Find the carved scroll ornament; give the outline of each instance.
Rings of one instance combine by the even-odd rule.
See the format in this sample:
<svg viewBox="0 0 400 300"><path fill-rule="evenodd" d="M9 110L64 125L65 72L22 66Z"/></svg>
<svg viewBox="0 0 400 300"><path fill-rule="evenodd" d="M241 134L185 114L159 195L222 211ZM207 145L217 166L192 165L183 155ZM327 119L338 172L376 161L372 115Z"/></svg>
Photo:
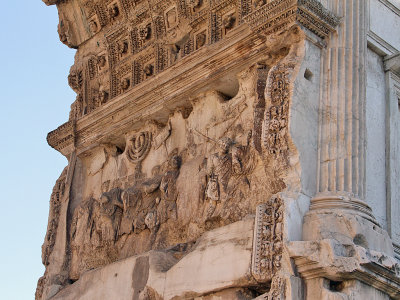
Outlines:
<svg viewBox="0 0 400 300"><path fill-rule="evenodd" d="M271 72L270 78L268 80L267 90L270 91L270 102L266 109L265 115L264 132L263 139L264 145L270 154L279 156L281 154L285 155L288 150L288 134L287 130L288 126L289 108L289 69L284 65L276 67Z"/></svg>
<svg viewBox="0 0 400 300"><path fill-rule="evenodd" d="M283 200L278 196L273 196L268 202L257 207L255 225L253 247L252 274L257 281L262 282L270 281L281 267L283 247Z"/></svg>

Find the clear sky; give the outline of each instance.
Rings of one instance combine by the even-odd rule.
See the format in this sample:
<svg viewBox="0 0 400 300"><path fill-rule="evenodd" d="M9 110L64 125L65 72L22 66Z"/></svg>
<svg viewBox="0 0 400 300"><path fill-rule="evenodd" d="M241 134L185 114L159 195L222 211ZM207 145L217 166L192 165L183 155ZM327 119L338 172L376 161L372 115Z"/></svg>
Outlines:
<svg viewBox="0 0 400 300"><path fill-rule="evenodd" d="M33 299L38 278L43 274L44 268L41 262L41 247L46 233L50 195L54 184L67 162L64 157L47 145L46 134L68 120L69 105L74 101L75 95L67 83L67 77L74 58L75 50L70 49L59 41L57 32L58 16L56 6L48 7L40 0L11 0L2 2L2 11L0 19L0 53L2 58L0 76L1 99L0 138L0 188L1 196L0 231L0 298L6 300L17 300Z"/></svg>

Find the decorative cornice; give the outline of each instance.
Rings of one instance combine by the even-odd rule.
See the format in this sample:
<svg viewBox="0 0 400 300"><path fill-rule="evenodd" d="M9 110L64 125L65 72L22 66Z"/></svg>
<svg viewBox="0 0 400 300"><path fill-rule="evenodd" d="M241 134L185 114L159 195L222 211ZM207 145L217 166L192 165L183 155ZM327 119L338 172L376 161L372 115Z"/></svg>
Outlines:
<svg viewBox="0 0 400 300"><path fill-rule="evenodd" d="M245 22L249 24L253 29L264 34L270 34L291 26L295 22L299 23L321 38L326 38L330 33L334 31L340 20L338 17L324 7L320 2L313 0L275 0L253 12L244 18Z"/></svg>
<svg viewBox="0 0 400 300"><path fill-rule="evenodd" d="M140 127L144 120L154 118L160 121L166 121L167 117L175 108L190 105L188 99L196 92L204 91L206 86L219 90L215 85L216 81L227 76L233 77L245 65L249 66L264 58L268 48L265 44L266 36L278 32L288 32L294 26L302 25L320 37L326 37L338 23L338 18L325 9L320 3L313 0L274 0L256 10L252 8L239 18L239 23L226 34L222 36L217 35L218 39L208 38L208 45L184 54L171 64L164 60L171 55L172 50L162 47L169 35L159 38L159 32L143 45L138 42L137 52L129 39L137 28L127 28L121 20L104 31L108 54L101 53L96 57L85 58L75 66L69 78L70 84L78 93L78 98L73 107L71 120L76 120L76 130L66 123L48 135L49 144L67 156L76 145L78 152L88 149L105 140L116 130L120 133L129 128ZM110 78L110 89L102 94L106 100L102 100L92 107L79 107L97 97L90 87L100 72L104 78ZM241 4L228 0L212 2L210 9L222 17L236 7L238 14L242 12ZM121 58L119 54L126 42L129 49L126 55ZM97 62L101 59L106 62L105 71L98 69ZM149 77L142 74L147 64L152 66ZM87 67L81 69L77 66L86 63ZM120 88L125 79L127 88ZM216 65L220 68L221 72L215 72ZM197 31L189 35L197 36ZM97 38L97 34L91 38Z"/></svg>
<svg viewBox="0 0 400 300"><path fill-rule="evenodd" d="M390 257L379 252L371 251L360 246L352 245L343 245L334 240L323 240L319 241L307 241L291 242L289 246L290 255L294 260L298 271L303 278L307 280L315 278L326 278L336 281L350 280L354 279L362 282L384 292L394 299L400 299L400 273L399 265L394 258Z"/></svg>
<svg viewBox="0 0 400 300"><path fill-rule="evenodd" d="M400 52L399 52L385 58L384 61L384 65L385 71L390 71L400 75Z"/></svg>
<svg viewBox="0 0 400 300"><path fill-rule="evenodd" d="M301 24L321 38L326 38L331 32L335 31L335 29L340 23L340 18L325 8L323 6L319 1L311 0L299 0L298 5L298 12L297 19Z"/></svg>
<svg viewBox="0 0 400 300"><path fill-rule="evenodd" d="M49 145L67 157L74 149L75 139L75 121L70 121L63 124L53 131L49 132L47 136L47 141Z"/></svg>

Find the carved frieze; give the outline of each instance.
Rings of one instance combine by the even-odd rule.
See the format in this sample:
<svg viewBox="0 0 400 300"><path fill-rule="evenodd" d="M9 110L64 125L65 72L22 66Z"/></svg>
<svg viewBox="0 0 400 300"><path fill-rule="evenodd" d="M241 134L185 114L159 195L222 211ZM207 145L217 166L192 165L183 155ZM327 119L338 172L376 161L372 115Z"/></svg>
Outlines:
<svg viewBox="0 0 400 300"><path fill-rule="evenodd" d="M110 263L118 259L121 248L128 235L138 238L141 233L146 230L150 231L153 237L157 232L160 226L168 221L177 219L177 208L176 201L178 192L176 183L179 176L182 160L180 155L172 155L166 164L164 173L160 175L160 167L154 168L153 176L145 179L139 179L132 185L124 189L116 188L102 193L100 197L89 198L81 202L74 212L71 223L70 236L71 251L70 272L70 278L76 279L86 270Z"/></svg>
<svg viewBox="0 0 400 300"><path fill-rule="evenodd" d="M73 121L68 121L70 122L65 123L57 128L57 129L48 133L47 137L47 141L50 146L63 153L63 149L64 150L68 151L65 153L72 153L71 149L64 149L67 148L73 148L75 141L75 125Z"/></svg>
<svg viewBox="0 0 400 300"><path fill-rule="evenodd" d="M282 262L283 247L284 205L283 200L278 196L274 196L266 203L258 206L256 212L253 246L252 273L255 279L260 282L264 282L271 281L275 274L280 270Z"/></svg>
<svg viewBox="0 0 400 300"><path fill-rule="evenodd" d="M270 102L266 108L263 141L265 147L269 153L277 157L287 155L288 147L288 134L289 102L289 68L283 65L272 68L268 81L267 88L270 93Z"/></svg>
<svg viewBox="0 0 400 300"><path fill-rule="evenodd" d="M56 183L53 189L50 199L50 211L48 225L45 240L42 246L42 262L46 267L49 263L49 258L53 250L56 238L59 221L61 206L62 205L61 200L64 195L66 187L66 182L67 168L65 168Z"/></svg>
<svg viewBox="0 0 400 300"><path fill-rule="evenodd" d="M121 199L121 189L115 188L105 192L98 198L90 198L82 202L75 210L71 221L69 241L70 241L71 254L69 270L69 277L73 279L78 279L82 271L94 268L109 263L116 260L118 256L115 248L115 244L118 240L120 232L120 228L124 206Z"/></svg>

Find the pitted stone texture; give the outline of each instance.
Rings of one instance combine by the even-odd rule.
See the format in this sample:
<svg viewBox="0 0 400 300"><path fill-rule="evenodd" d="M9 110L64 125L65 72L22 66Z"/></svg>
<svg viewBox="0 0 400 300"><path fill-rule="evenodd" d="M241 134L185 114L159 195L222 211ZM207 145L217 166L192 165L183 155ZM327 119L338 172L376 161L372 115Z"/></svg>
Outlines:
<svg viewBox="0 0 400 300"><path fill-rule="evenodd" d="M53 299L73 300L112 299L128 300L135 299L199 299L203 300L214 299L250 299L251 292L245 289L256 284L250 273L251 258L253 238L252 231L254 224L254 217L249 217L244 220L206 233L198 240L189 253L181 252L176 248L168 251L152 251L143 255L122 260L101 268L87 272L76 282L58 293ZM217 293L213 299L204 294ZM154 298L143 298L146 294L154 295Z"/></svg>

